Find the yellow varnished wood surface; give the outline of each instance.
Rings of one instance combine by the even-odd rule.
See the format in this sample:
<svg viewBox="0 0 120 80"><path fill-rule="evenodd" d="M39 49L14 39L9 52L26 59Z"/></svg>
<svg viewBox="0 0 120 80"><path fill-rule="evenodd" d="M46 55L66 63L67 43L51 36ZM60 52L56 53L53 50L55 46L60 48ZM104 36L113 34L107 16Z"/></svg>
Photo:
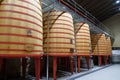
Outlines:
<svg viewBox="0 0 120 80"><path fill-rule="evenodd" d="M42 26L43 28L42 19L41 3L39 0L5 0L1 3L0 8L0 54L39 54L41 53L43 49L42 48L43 40L42 42L43 36L43 31ZM32 47L32 50L31 51L27 49L31 49ZM30 45L28 46L26 48L26 45Z"/></svg>

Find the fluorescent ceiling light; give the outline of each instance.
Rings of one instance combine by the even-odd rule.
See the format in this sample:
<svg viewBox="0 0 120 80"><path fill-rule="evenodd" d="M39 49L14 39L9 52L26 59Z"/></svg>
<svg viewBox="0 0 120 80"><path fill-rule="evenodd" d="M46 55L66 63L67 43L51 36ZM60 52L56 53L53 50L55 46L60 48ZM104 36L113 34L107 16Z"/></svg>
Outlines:
<svg viewBox="0 0 120 80"><path fill-rule="evenodd" d="M119 4L120 2L120 0L118 0L114 3Z"/></svg>

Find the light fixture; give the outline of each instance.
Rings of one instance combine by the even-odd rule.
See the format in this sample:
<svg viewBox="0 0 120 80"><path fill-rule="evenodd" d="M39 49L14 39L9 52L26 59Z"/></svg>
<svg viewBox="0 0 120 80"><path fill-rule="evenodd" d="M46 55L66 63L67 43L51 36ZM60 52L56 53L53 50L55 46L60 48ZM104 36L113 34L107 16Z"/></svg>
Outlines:
<svg viewBox="0 0 120 80"><path fill-rule="evenodd" d="M118 0L114 3L119 4L120 2L120 0Z"/></svg>

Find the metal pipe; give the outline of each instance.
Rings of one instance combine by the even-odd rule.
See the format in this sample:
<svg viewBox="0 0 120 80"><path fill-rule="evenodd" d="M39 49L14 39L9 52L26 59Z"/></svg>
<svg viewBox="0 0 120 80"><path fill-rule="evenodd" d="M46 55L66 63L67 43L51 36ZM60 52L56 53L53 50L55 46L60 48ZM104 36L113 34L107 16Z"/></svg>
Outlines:
<svg viewBox="0 0 120 80"><path fill-rule="evenodd" d="M45 79L49 80L49 55L48 57L49 51L49 35L50 31L49 33L50 29L49 31L50 25L50 19L49 18L50 14L50 10L48 13L48 20L47 18L48 24L48 29L47 27L48 31L47 33L48 37L47 35L48 39L47 44L48 44L47 49L47 61L46 72L46 76L47 78Z"/></svg>
<svg viewBox="0 0 120 80"><path fill-rule="evenodd" d="M94 23L94 22L83 14L77 11L75 12L88 20L93 23ZM74 11L74 8L70 6L68 6L70 5L62 1L58 0L60 2L69 8Z"/></svg>
<svg viewBox="0 0 120 80"><path fill-rule="evenodd" d="M74 25L74 32L75 44L75 53L77 53L76 48L76 35L75 30L76 32L75 25L74 23L73 27ZM77 56L75 56L75 71L77 74ZM75 3L75 15L76 13L76 1Z"/></svg>
<svg viewBox="0 0 120 80"><path fill-rule="evenodd" d="M75 71L77 74L77 56L75 56Z"/></svg>
<svg viewBox="0 0 120 80"><path fill-rule="evenodd" d="M74 11L78 14L87 19L88 21L92 22L95 25L99 27L101 27L97 23L102 23L94 17L93 15L90 14L89 12L85 10L84 8L81 6L80 5L76 4L77 6L79 6L80 8L77 7L77 9L79 9L81 12L78 11L79 11L73 8L73 7L66 3L66 2L60 0L56 0L60 2L66 6L70 9ZM109 35L110 37L112 37L110 31L107 31L107 35ZM106 28L106 26L102 24L104 28L106 28L106 30L109 30L109 28ZM104 33L106 34L106 31L103 30L101 30ZM92 17L93 19L91 19L89 17ZM72 2L76 2L72 0ZM70 1L67 1L71 3ZM86 11L83 13L83 11ZM85 14L88 14L88 15L85 15ZM86 13L84 14L84 13ZM108 33L109 32L109 34ZM81 10L82 9L82 10ZM81 13L82 12L82 13ZM93 20L94 19L94 20ZM105 26L105 27L104 27Z"/></svg>

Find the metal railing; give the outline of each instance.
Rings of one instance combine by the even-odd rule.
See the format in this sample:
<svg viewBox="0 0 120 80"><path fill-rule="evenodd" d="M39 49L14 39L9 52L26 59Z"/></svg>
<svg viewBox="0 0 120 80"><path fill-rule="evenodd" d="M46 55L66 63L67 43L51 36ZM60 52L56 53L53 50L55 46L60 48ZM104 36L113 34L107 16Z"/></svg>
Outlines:
<svg viewBox="0 0 120 80"><path fill-rule="evenodd" d="M113 36L113 34L110 29L97 19L91 14L81 6L73 0L65 0L67 1L61 0L63 1L59 0L57 1L62 2L66 4L68 8L69 5L69 8L72 8L74 12L79 14L85 18L89 21L91 22L96 26L101 29L101 31L107 35L111 36L112 38Z"/></svg>
<svg viewBox="0 0 120 80"><path fill-rule="evenodd" d="M67 2L67 3L63 0L43 0L42 4L47 6L43 9L43 13L44 12L55 9L56 10L64 10L71 13L74 18L72 18L76 21L81 21L83 18L84 20L83 21L87 21L85 22L89 23L90 27L91 27L91 31L98 32L99 33L103 33L107 35L108 36L109 36L114 39L114 37L112 36L114 36L110 29L97 19L91 14L87 11L81 6L73 0L66 0ZM67 7L60 3L63 2L67 5ZM68 5L71 9L72 8L72 10L70 9L68 9Z"/></svg>

